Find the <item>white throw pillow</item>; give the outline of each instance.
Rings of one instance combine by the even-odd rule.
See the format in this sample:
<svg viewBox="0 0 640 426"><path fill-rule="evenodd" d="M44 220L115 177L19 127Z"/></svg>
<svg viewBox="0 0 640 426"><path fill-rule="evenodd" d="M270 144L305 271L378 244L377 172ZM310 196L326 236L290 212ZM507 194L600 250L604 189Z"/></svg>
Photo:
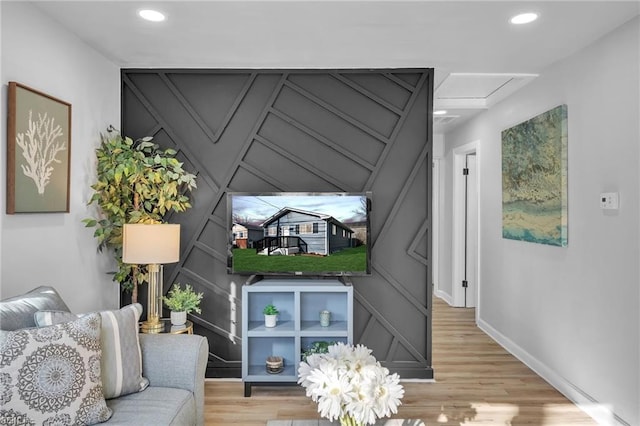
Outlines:
<svg viewBox="0 0 640 426"><path fill-rule="evenodd" d="M40 328L32 328L3 333L0 343L0 417L4 424L12 425L43 424L66 424L89 425L106 421L111 417L112 411L107 407L103 394L101 376L101 346L100 342L101 316L96 313L61 324Z"/></svg>

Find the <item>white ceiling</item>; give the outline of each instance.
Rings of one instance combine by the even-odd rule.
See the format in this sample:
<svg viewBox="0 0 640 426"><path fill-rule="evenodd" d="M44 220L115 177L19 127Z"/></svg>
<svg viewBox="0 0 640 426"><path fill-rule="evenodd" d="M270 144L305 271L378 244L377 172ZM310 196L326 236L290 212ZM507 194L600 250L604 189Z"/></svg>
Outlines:
<svg viewBox="0 0 640 426"><path fill-rule="evenodd" d="M494 104L533 79L549 65L568 56L639 14L640 0L614 1L434 1L424 0L402 1L327 0L319 1L229 0L189 1L137 0L105 1L49 1L32 2L43 11L119 66L127 68L372 68L435 67L435 108L447 108L448 114L435 120L435 132L444 133L480 111ZM163 11L168 17L166 21L158 24L141 21L135 13L142 8L153 8ZM522 11L535 11L541 16L535 23L516 27L508 22L511 16Z"/></svg>

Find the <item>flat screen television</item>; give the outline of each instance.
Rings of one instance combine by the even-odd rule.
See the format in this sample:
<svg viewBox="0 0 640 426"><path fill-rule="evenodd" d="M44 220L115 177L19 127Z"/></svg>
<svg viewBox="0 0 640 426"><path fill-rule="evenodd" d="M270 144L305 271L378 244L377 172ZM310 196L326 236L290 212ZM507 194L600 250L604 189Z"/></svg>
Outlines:
<svg viewBox="0 0 640 426"><path fill-rule="evenodd" d="M370 227L371 193L322 192L304 193L281 192L255 193L229 192L227 196L228 224L229 239L228 244L228 273L246 275L315 276L354 276L370 274Z"/></svg>

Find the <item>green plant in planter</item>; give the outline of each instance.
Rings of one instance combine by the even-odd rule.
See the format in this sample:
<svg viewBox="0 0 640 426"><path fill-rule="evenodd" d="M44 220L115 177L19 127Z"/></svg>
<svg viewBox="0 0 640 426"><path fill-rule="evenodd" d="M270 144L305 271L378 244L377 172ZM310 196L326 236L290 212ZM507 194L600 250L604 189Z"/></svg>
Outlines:
<svg viewBox="0 0 640 426"><path fill-rule="evenodd" d="M171 310L175 312L183 312L190 313L192 312L201 313L201 310L199 306L203 297L203 293L196 293L188 283L183 290L178 282L172 287L167 296L163 296L163 300L166 306Z"/></svg>
<svg viewBox="0 0 640 426"><path fill-rule="evenodd" d="M275 315L279 314L279 312L277 308L272 304L269 304L265 306L263 310L263 314L268 315Z"/></svg>
<svg viewBox="0 0 640 426"><path fill-rule="evenodd" d="M320 354L328 352L328 347L337 343L336 341L326 342L328 341L314 341L308 349L302 351L302 361L306 361L307 357L313 354Z"/></svg>
<svg viewBox="0 0 640 426"><path fill-rule="evenodd" d="M132 292L132 301L137 303L137 286L149 280L146 265L132 265L122 263L122 226L127 223L162 223L165 216L171 212L182 212L191 207L190 199L187 193L196 188L195 175L183 170L183 163L176 158L177 151L171 149L162 149L148 137L136 140L122 136L118 130L110 126L105 134L101 134L101 145L96 149L97 165L97 182L90 187L95 191L87 204L96 204L99 209L99 218L84 218L85 227L95 227L94 236L98 241L98 250L113 250L113 254L118 266L113 279Z"/></svg>

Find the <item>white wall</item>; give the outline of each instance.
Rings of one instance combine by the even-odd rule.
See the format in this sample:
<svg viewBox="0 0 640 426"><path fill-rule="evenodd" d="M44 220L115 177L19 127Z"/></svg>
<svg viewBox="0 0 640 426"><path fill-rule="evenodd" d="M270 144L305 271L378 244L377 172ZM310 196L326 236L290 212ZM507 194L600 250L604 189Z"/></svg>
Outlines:
<svg viewBox="0 0 640 426"><path fill-rule="evenodd" d="M442 297L443 294L440 289L441 282L440 277L440 268L439 251L442 228L441 222L443 213L442 208L443 193L442 195L442 183L443 181L441 169L444 164L443 158L444 156L444 134L433 134L433 140L432 155L433 159L432 182L432 244L433 248L432 255L432 283L434 293Z"/></svg>
<svg viewBox="0 0 640 426"><path fill-rule="evenodd" d="M480 200L481 223L480 298L478 322L481 327L574 401L587 403L586 410L610 409L618 420L633 425L640 425L640 274L639 177L640 141L640 19L636 18L575 55L548 68L532 83L467 124L445 136L447 169L452 165L452 149L478 139L482 150ZM501 131L560 104L568 104L568 147L569 245L565 248L501 239ZM621 200L621 210L611 213L599 210L599 193L618 190ZM444 211L451 211L451 173L446 173ZM440 248L444 264L450 260L450 251ZM606 413L599 419L608 422Z"/></svg>
<svg viewBox="0 0 640 426"><path fill-rule="evenodd" d="M4 298L19 294L39 285L48 284L56 287L72 310L78 312L90 310L117 307L119 303L118 287L106 273L114 268L109 255L97 253L92 229L85 229L80 220L94 214L85 206L92 193L89 185L95 181L95 149L99 143L99 135L109 124L120 125L120 80L119 67L110 62L30 4L18 2L2 2L1 25L1 74L2 92L1 167L0 188L5 188L6 170L6 114L7 82L15 81L44 92L72 104L71 172L70 213L32 214L6 215L6 199L2 190L0 209L1 263L0 297Z"/></svg>
<svg viewBox="0 0 640 426"><path fill-rule="evenodd" d="M6 152L6 108L6 98L4 95L4 90L0 90L0 95L2 95L0 102L0 136L0 144L3 146L0 149L0 165L6 164L6 160L5 156ZM0 214L0 268L2 265L2 236L3 220L4 214ZM6 169L1 169L0 178L0 188L5 188ZM0 299L2 294L2 275L0 270ZM2 21L2 2L0 2L0 25ZM2 32L0 27L0 53L2 46ZM0 59L0 81L1 83L2 71L2 62ZM0 200L0 206L5 212L3 203ZM4 197L1 192L0 194L0 199Z"/></svg>

